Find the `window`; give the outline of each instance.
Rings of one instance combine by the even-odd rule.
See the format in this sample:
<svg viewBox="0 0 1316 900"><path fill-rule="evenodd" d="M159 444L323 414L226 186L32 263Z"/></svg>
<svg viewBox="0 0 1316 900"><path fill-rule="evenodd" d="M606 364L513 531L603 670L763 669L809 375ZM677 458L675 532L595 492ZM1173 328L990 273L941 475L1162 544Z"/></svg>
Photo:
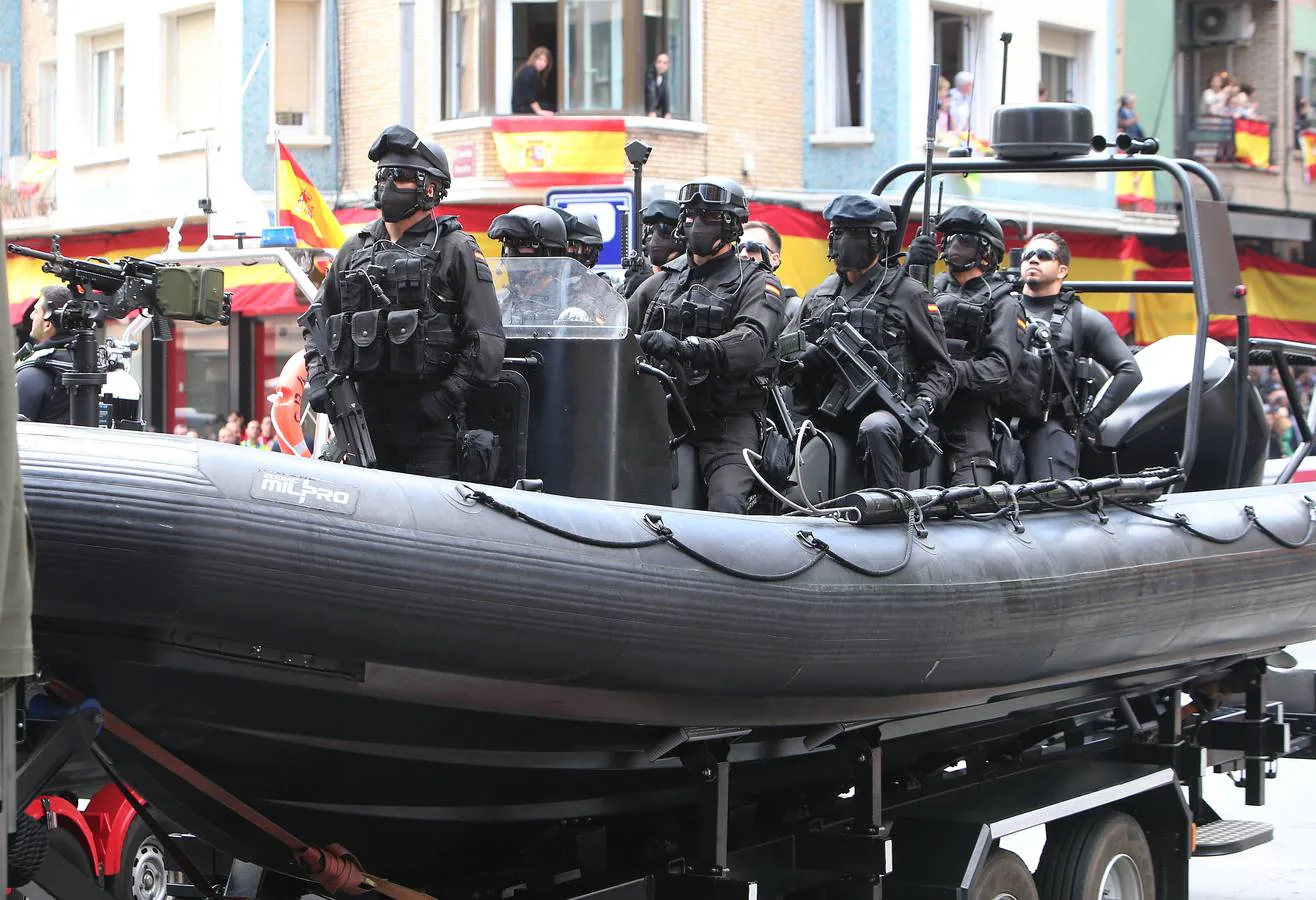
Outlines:
<svg viewBox="0 0 1316 900"><path fill-rule="evenodd" d="M122 146L124 139L124 49L123 30L93 36L90 40L91 62L91 91L93 138L93 146L98 149Z"/></svg>
<svg viewBox="0 0 1316 900"><path fill-rule="evenodd" d="M180 137L214 129L219 99L214 8L172 17L167 26L166 77L166 104L174 135Z"/></svg>
<svg viewBox="0 0 1316 900"><path fill-rule="evenodd" d="M561 61L565 77L566 93L564 109L571 111L602 110L620 110L622 106L622 0L567 0L564 4L566 46Z"/></svg>
<svg viewBox="0 0 1316 900"><path fill-rule="evenodd" d="M57 73L57 65L54 61L40 63L38 70L38 95L36 133L37 145L36 150L53 150L56 146Z"/></svg>
<svg viewBox="0 0 1316 900"><path fill-rule="evenodd" d="M444 52L447 80L442 113L443 118L454 118L478 113L481 107L479 93L480 38L481 34L480 0L447 0L444 24Z"/></svg>
<svg viewBox="0 0 1316 900"><path fill-rule="evenodd" d="M644 31L646 52L643 62L644 69L635 75L644 77L659 53L666 53L670 59L667 75L669 108L673 118L688 118L690 114L689 88L691 61L689 53L688 20L689 0L643 0Z"/></svg>
<svg viewBox="0 0 1316 900"><path fill-rule="evenodd" d="M1045 28L1039 30L1041 87L1045 88L1047 100L1053 102L1081 102L1086 99L1078 95L1078 62L1081 56L1081 38L1077 33Z"/></svg>
<svg viewBox="0 0 1316 900"><path fill-rule="evenodd" d="M275 123L279 128L296 133L314 133L320 126L317 100L321 92L321 12L319 0L275 0L275 62L274 95Z"/></svg>
<svg viewBox="0 0 1316 900"><path fill-rule="evenodd" d="M528 58L531 51L541 46L549 49L553 55L553 67L544 79L539 101L542 108L553 110L559 109L558 94L558 70L561 62L558 35L558 3L553 0L511 0L511 20L512 58L503 64L509 65L512 71L518 71Z"/></svg>
<svg viewBox="0 0 1316 900"><path fill-rule="evenodd" d="M868 92L867 9L866 0L819 0L817 7L817 32L815 44L816 86L815 106L817 121L816 132L824 132L850 128L867 128L870 104Z"/></svg>
<svg viewBox="0 0 1316 900"><path fill-rule="evenodd" d="M939 115L937 129L939 133L950 132L961 136L955 140L962 141L964 132L980 132L982 127L980 123L986 110L979 109L978 96L975 90L975 77L981 45L981 22L978 16L947 12L933 12L933 59L938 65L942 80Z"/></svg>

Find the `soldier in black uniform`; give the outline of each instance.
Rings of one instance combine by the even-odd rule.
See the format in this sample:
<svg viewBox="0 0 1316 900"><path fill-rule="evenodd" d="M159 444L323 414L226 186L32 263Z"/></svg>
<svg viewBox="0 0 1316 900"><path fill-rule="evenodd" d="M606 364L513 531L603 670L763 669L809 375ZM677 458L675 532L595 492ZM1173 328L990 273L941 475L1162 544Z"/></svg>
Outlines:
<svg viewBox="0 0 1316 900"><path fill-rule="evenodd" d="M629 299L647 279L667 263L683 255L686 251L685 238L678 228L680 215L679 205L674 201L663 199L654 201L640 211L644 229L642 245L646 263L641 269L627 271L623 285L622 294Z"/></svg>
<svg viewBox="0 0 1316 900"><path fill-rule="evenodd" d="M504 337L490 270L474 239L462 231L456 216L435 217L432 212L452 183L445 153L436 143L423 141L412 131L398 124L383 130L367 154L377 164L375 202L383 217L346 240L320 288L319 311L328 340L326 360L307 337L307 402L319 412L325 409L329 373L349 375L356 381L381 469L444 477L455 475L458 461L457 434L464 425L465 398L471 390L496 383L503 356Z"/></svg>
<svg viewBox="0 0 1316 900"><path fill-rule="evenodd" d="M1067 478L1078 473L1078 444L1098 445L1101 423L1129 396L1143 378L1133 354L1104 315L1085 306L1074 292L1063 289L1070 259L1069 246L1059 234L1047 233L1033 237L1022 256L1023 302L1033 332L1041 331L1042 354L1025 354L1010 392L1019 423L1028 479ZM1101 364L1112 376L1099 402L1092 403L1089 359Z"/></svg>
<svg viewBox="0 0 1316 900"><path fill-rule="evenodd" d="M69 346L74 337L60 326L60 312L73 296L65 285L48 285L43 287L29 314L31 344L25 345L15 356L19 414L29 421L69 424L71 420L69 397L62 383L62 375L73 370L74 361Z"/></svg>
<svg viewBox="0 0 1316 900"><path fill-rule="evenodd" d="M741 185L730 179L711 178L684 185L679 192L680 210L679 234L688 242L688 253L667 263L630 298L632 330L639 332L640 347L649 355L682 364L691 375L686 402L696 425L690 441L698 453L701 474L707 487L709 510L746 513L755 482L741 454L745 448L759 449L766 395L754 375L775 366L775 343L782 329L783 306L781 288L775 277L759 264L738 258L734 247L749 213Z"/></svg>
<svg viewBox="0 0 1316 900"><path fill-rule="evenodd" d="M1015 472L998 472L992 443L992 421L1014 375L1027 340L1027 325L1014 283L997 271L1005 250L1004 231L996 219L971 206L955 206L940 215L935 229L944 236L942 255L949 269L935 279L933 292L945 325L948 347L956 377L956 390L936 420L942 435L942 446L949 459L951 485L986 484L1015 477Z"/></svg>
<svg viewBox="0 0 1316 900"><path fill-rule="evenodd" d="M501 256L506 259L566 257L568 242L567 221L576 218L564 210L537 205L524 205L494 218L487 234L502 244ZM547 267L537 269L508 267L507 289L499 298L503 321L508 325L553 325L563 311L563 303L567 292L559 277L561 270Z"/></svg>
<svg viewBox="0 0 1316 900"><path fill-rule="evenodd" d="M885 352L894 367L903 374L907 401L916 413L928 418L947 401L954 387L954 375L939 325L939 311L925 287L886 264L897 223L889 205L873 195L841 195L832 200L822 213L829 222L828 255L835 263L837 272L806 295L801 316L806 334L836 311L845 313L850 324L876 348ZM927 462L912 455L908 459L901 446L907 438L898 420L888 411L876 407L855 412L854 419L835 423L838 428L855 430L867 485L874 487L899 487L905 484L905 471L915 471ZM816 411L832 384L832 374L822 348L810 345L802 355L803 371L798 374L797 401Z"/></svg>

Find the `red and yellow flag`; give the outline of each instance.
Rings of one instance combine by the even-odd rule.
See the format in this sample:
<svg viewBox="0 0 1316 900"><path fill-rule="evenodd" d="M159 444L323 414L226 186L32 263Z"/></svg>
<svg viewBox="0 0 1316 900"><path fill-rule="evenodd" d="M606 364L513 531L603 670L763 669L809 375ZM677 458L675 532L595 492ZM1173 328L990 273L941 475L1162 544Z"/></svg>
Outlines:
<svg viewBox="0 0 1316 900"><path fill-rule="evenodd" d="M1270 126L1269 122L1239 118L1234 120L1235 158L1238 163L1262 169L1269 169L1271 165L1271 149Z"/></svg>
<svg viewBox="0 0 1316 900"><path fill-rule="evenodd" d="M492 119L492 131L498 160L510 184L521 186L545 186L619 183L626 170L624 147L626 135L624 119L616 118L512 116Z"/></svg>
<svg viewBox="0 0 1316 900"><path fill-rule="evenodd" d="M1155 212L1154 173L1142 171L1116 171L1115 178L1116 203L1121 209L1144 212Z"/></svg>
<svg viewBox="0 0 1316 900"><path fill-rule="evenodd" d="M320 248L339 249L346 239L341 226L313 183L280 141L277 145L278 159L278 224L293 227L299 246Z"/></svg>
<svg viewBox="0 0 1316 900"><path fill-rule="evenodd" d="M1310 184L1316 181L1316 130L1304 129L1299 134L1303 160L1303 171L1304 183Z"/></svg>

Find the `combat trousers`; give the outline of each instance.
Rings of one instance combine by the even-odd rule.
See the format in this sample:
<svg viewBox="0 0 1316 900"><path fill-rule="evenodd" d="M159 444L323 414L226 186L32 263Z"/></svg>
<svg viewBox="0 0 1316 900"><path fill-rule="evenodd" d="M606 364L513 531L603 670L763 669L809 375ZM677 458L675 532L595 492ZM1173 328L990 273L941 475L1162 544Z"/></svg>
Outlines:
<svg viewBox="0 0 1316 900"><path fill-rule="evenodd" d="M457 422L451 416L439 423L433 423L420 413L419 402L424 392L411 386L399 389L388 386L361 384L359 388L368 426L381 470L434 477L455 478L458 469Z"/></svg>
<svg viewBox="0 0 1316 900"><path fill-rule="evenodd" d="M866 486L881 488L903 488L907 484L902 451L903 430L898 420L889 412L882 410L866 415L859 424L857 443Z"/></svg>
<svg viewBox="0 0 1316 900"><path fill-rule="evenodd" d="M1043 480L1051 478L1064 479L1074 477L1078 471L1078 456L1075 437L1064 429L1060 416L1054 415L1047 421L1027 420L1020 425L1023 435L1021 443L1025 459L1026 474L1029 481Z"/></svg>
<svg viewBox="0 0 1316 900"><path fill-rule="evenodd" d="M724 416L706 414L693 416L696 429L689 442L696 451L700 473L706 487L708 511L745 514L749 511L749 499L757 484L744 461L743 450L747 448L758 451L762 442L758 414L748 412Z"/></svg>
<svg viewBox="0 0 1316 900"><path fill-rule="evenodd" d="M991 436L992 413L985 399L965 393L956 393L937 420L941 433L941 445L950 467L949 484L953 486L992 484L997 478Z"/></svg>

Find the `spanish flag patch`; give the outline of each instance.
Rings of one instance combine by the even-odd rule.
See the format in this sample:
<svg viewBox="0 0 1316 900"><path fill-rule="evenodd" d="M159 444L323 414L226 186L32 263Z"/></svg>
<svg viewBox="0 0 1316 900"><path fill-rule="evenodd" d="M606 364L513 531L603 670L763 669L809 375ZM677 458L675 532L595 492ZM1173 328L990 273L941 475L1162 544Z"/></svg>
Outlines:
<svg viewBox="0 0 1316 900"><path fill-rule="evenodd" d="M486 262L486 258L482 252L478 249L473 249L473 255L475 259L481 262Z"/></svg>
<svg viewBox="0 0 1316 900"><path fill-rule="evenodd" d="M935 316L940 317L940 313L939 308L936 303L932 302L927 303L927 307L929 314Z"/></svg>
<svg viewBox="0 0 1316 900"><path fill-rule="evenodd" d="M1021 330L1026 331L1028 327L1027 322L1022 318L1018 318L1017 323L1020 329Z"/></svg>
<svg viewBox="0 0 1316 900"><path fill-rule="evenodd" d="M780 297L782 292L780 287L773 283L770 282L766 284L766 290L776 296Z"/></svg>

